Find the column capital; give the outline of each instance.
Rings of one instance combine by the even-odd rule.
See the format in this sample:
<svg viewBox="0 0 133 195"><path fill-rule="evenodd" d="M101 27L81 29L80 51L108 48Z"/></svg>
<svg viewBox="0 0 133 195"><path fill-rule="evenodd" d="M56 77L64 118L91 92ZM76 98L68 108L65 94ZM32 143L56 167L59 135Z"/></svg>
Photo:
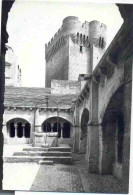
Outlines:
<svg viewBox="0 0 133 195"><path fill-rule="evenodd" d="M79 125L75 124L71 127L79 127Z"/></svg>
<svg viewBox="0 0 133 195"><path fill-rule="evenodd" d="M18 126L18 124L16 123L14 123L14 127L17 128Z"/></svg>
<svg viewBox="0 0 133 195"><path fill-rule="evenodd" d="M89 120L87 124L87 126L99 126L103 124L101 123L100 123L97 121Z"/></svg>

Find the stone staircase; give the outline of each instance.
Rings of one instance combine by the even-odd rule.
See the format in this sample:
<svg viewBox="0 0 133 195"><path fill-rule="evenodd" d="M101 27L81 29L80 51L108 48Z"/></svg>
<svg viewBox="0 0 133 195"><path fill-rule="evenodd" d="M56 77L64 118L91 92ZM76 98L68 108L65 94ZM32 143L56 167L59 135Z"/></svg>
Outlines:
<svg viewBox="0 0 133 195"><path fill-rule="evenodd" d="M24 163L29 162L41 164L50 164L50 165L55 163L68 164L72 164L72 158L71 151L71 147L65 144L61 144L57 147L46 148L44 147L31 147L33 146L23 148L23 150L18 152L14 152L12 156L8 157L4 157L4 162L11 163Z"/></svg>

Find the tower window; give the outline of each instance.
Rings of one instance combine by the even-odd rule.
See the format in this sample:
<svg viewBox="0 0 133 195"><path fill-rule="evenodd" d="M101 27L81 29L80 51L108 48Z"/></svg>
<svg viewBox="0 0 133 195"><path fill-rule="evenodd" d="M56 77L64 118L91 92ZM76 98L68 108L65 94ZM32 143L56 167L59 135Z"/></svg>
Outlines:
<svg viewBox="0 0 133 195"><path fill-rule="evenodd" d="M80 52L83 52L83 46L80 46Z"/></svg>

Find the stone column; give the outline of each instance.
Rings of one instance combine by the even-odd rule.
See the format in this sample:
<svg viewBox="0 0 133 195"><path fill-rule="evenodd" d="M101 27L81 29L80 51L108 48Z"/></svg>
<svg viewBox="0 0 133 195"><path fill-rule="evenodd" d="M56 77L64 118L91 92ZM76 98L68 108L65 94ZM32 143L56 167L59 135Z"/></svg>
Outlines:
<svg viewBox="0 0 133 195"><path fill-rule="evenodd" d="M8 143L9 133L9 125L3 125L2 132L4 136L4 143Z"/></svg>
<svg viewBox="0 0 133 195"><path fill-rule="evenodd" d="M23 137L25 137L25 124L22 124L23 132Z"/></svg>
<svg viewBox="0 0 133 195"><path fill-rule="evenodd" d="M73 136L73 127L74 126L70 125L70 145L72 146L74 134Z"/></svg>
<svg viewBox="0 0 133 195"><path fill-rule="evenodd" d="M88 122L87 133L87 140L86 155L86 159L88 162L88 171L91 173L98 173L99 159L99 124L97 123L92 122L94 121L90 121Z"/></svg>
<svg viewBox="0 0 133 195"><path fill-rule="evenodd" d="M131 129L131 100L133 100L131 94L132 96L132 81L129 81L129 83L127 79L126 83L127 82L124 87L124 119L124 129L123 146L123 150L122 173L122 179L123 189L123 193L127 193L128 192L129 184L129 169L130 151L130 139L131 133L130 135ZM130 67L129 70L130 74L132 75L132 68ZM129 79L132 79L132 76L131 76L127 75L128 80ZM128 61L129 67L131 65ZM133 65L133 61L132 63L132 67ZM126 63L125 68L127 65Z"/></svg>
<svg viewBox="0 0 133 195"><path fill-rule="evenodd" d="M51 123L51 132L53 132L53 129L54 125L55 124Z"/></svg>
<svg viewBox="0 0 133 195"><path fill-rule="evenodd" d="M106 124L99 125L99 173L102 174L112 174L112 167L115 156L115 132L116 124L108 123L108 124L104 125Z"/></svg>
<svg viewBox="0 0 133 195"><path fill-rule="evenodd" d="M17 130L18 124L16 123L14 124L15 130L15 137L17 137L17 132L18 128Z"/></svg>
<svg viewBox="0 0 133 195"><path fill-rule="evenodd" d="M90 107L89 112L90 110L89 117L89 121L87 125L87 141L86 154L86 158L88 162L88 171L91 173L98 173L99 159L99 131L98 114L98 93L99 81L97 81L95 77L93 77L90 84L90 97L89 99L90 103Z"/></svg>
<svg viewBox="0 0 133 195"><path fill-rule="evenodd" d="M63 124L61 124L61 137L59 138L63 138Z"/></svg>
<svg viewBox="0 0 133 195"><path fill-rule="evenodd" d="M79 152L79 126L77 125L73 125L72 129L73 127L73 152Z"/></svg>

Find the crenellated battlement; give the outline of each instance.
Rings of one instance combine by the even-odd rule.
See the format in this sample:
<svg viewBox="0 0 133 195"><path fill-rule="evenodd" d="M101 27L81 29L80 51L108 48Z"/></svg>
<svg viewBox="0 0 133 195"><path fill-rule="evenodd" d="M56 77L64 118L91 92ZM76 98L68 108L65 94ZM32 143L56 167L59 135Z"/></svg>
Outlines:
<svg viewBox="0 0 133 195"><path fill-rule="evenodd" d="M50 87L52 78L53 79L60 80L78 80L79 73L80 74L91 74L91 73L93 69L100 59L103 54L105 50L106 40L106 25L101 23L100 22L95 20L90 22L85 21L83 23L78 20L78 17L72 16L70 16L65 18L64 19L61 27L51 39L45 46L46 71L46 87Z"/></svg>
<svg viewBox="0 0 133 195"><path fill-rule="evenodd" d="M45 55L46 55L48 51L52 48L54 44L56 44L57 41L63 36L62 27L61 27L54 36L55 37L52 37L50 41L49 40L48 44L45 44Z"/></svg>
<svg viewBox="0 0 133 195"><path fill-rule="evenodd" d="M78 17L73 16L69 16L64 19L61 27L57 32L51 39L48 43L49 44L45 44L45 56L48 56L51 50L56 50L52 48L57 46L54 45L58 45L58 41L63 37L73 35L78 36L79 33L79 38L77 39L83 39L84 42L84 37L88 38L88 42L89 42L92 44L98 45L99 40L100 38L101 45L105 46L106 42L106 30L107 28L105 24L101 23L100 22L95 20L90 22L84 21L86 22L82 23L78 20ZM82 41L80 41L81 42L82 44ZM47 60L47 57L46 58Z"/></svg>
<svg viewBox="0 0 133 195"><path fill-rule="evenodd" d="M53 46L45 55L46 62L47 60L48 62L50 58L55 55L55 52L56 54L58 50L59 51L66 43L66 39L63 35Z"/></svg>

